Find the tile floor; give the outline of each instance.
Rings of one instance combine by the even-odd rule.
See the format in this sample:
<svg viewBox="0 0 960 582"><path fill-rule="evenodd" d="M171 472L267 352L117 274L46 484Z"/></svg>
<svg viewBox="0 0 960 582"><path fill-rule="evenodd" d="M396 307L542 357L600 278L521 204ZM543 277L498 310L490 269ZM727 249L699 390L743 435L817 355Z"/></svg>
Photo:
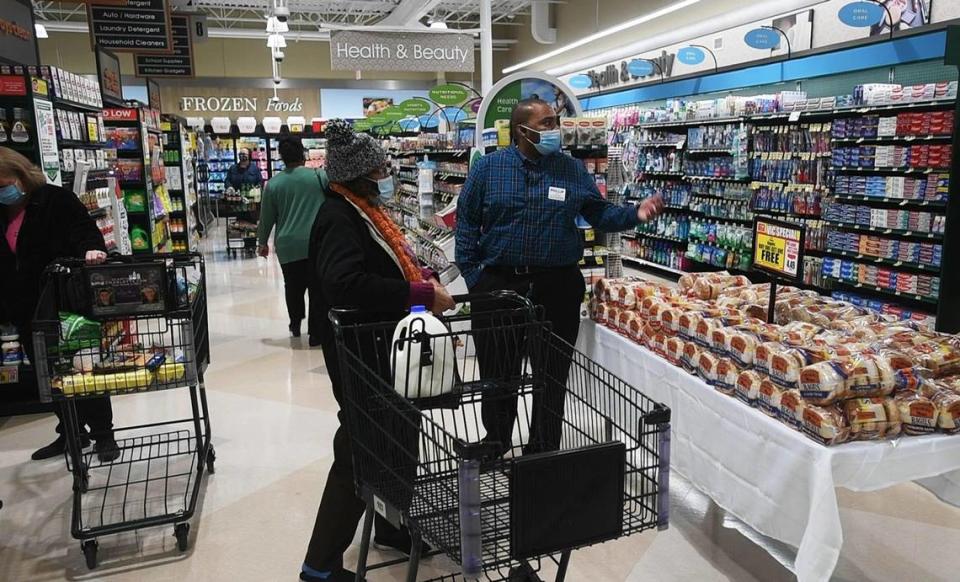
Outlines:
<svg viewBox="0 0 960 582"><path fill-rule="evenodd" d="M170 527L102 538L100 545L101 567L88 572L78 542L70 537L70 480L61 459L31 463L29 453L52 439L55 422L49 415L0 419L0 495L5 505L0 512L0 581L102 580L147 582L157 580L256 582L296 580L329 464L336 411L321 353L287 337L280 271L275 262L252 258L228 260L219 253L210 253L208 266L212 360L206 379L218 457L216 474L207 479L191 534L190 550L179 554ZM724 523L723 512L678 476L673 477L671 527L575 552L567 580L599 582L640 581L786 581L794 578L779 561ZM879 492L860 494L839 491L846 544L834 579L842 581L954 581L960 579L960 509L943 504L917 485L903 485ZM183 390L114 399L116 424L135 424L189 414L189 398ZM453 565L439 557L425 561L420 580L443 573ZM371 573L372 582L404 580L402 566ZM791 550L779 547L775 553L789 564ZM372 552L373 561L393 556ZM356 547L347 554L347 563L355 559ZM222 237L211 239L218 248Z"/></svg>

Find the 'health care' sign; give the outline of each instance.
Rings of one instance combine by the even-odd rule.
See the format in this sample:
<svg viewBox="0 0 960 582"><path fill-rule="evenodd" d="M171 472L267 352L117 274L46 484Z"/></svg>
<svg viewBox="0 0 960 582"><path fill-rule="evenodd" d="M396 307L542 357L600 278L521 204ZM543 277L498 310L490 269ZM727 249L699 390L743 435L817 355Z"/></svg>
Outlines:
<svg viewBox="0 0 960 582"><path fill-rule="evenodd" d="M471 35L450 33L399 33L380 32L374 33L351 30L331 32L330 48L332 69L357 71L370 70L382 71L461 72L473 72L475 68L474 51L474 41Z"/></svg>

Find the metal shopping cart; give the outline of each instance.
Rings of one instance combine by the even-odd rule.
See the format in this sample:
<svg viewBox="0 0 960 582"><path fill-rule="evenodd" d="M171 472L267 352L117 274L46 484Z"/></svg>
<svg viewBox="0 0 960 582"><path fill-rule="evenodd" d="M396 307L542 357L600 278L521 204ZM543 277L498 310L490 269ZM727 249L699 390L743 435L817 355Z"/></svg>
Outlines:
<svg viewBox="0 0 960 582"><path fill-rule="evenodd" d="M342 376L347 429L350 433L358 494L367 504L357 576L362 581L369 569L366 564L374 513L409 529L413 544L406 580L416 581L424 540L451 558L462 571L441 579L538 580L548 559L554 561L557 581L565 578L571 550L654 528L667 528L668 515L670 410L643 395L554 335L526 298L507 293L455 297L461 305L457 315L442 318L444 329L441 333L415 318L409 325L364 321L361 312L332 310ZM509 434L486 434L483 424L494 424L496 414L507 414Z"/></svg>
<svg viewBox="0 0 960 582"><path fill-rule="evenodd" d="M73 476L72 535L79 540L89 569L97 567L98 537L172 523L179 550L188 549L189 521L195 512L204 469L213 474L215 460L203 374L209 362L209 348L204 257L193 253L114 258L104 265L88 266L77 260L59 260L48 268L33 326L34 356L42 401L54 401L60 408L67 447L66 462ZM83 440L106 435L86 434L77 410L92 399L173 389L188 386L192 417L113 429L120 454L114 459L100 457L96 452L83 450Z"/></svg>

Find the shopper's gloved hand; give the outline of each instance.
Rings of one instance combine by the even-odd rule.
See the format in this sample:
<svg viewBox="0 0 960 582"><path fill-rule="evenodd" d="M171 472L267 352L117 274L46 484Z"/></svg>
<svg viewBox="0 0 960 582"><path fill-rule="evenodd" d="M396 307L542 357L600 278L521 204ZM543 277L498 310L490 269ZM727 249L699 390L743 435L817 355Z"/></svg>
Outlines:
<svg viewBox="0 0 960 582"><path fill-rule="evenodd" d="M436 315L440 315L444 312L452 309L455 307L455 303L451 296L447 291L445 287L439 283L436 279L431 278L430 281L434 288L434 299L431 311Z"/></svg>
<svg viewBox="0 0 960 582"><path fill-rule="evenodd" d="M99 250L91 250L86 252L85 257L85 263L88 265L96 265L104 263L108 255L104 252Z"/></svg>
<svg viewBox="0 0 960 582"><path fill-rule="evenodd" d="M659 193L649 198L645 199L642 203L638 205L637 213L638 217L641 222L648 222L660 214L664 208L664 204L662 196Z"/></svg>
<svg viewBox="0 0 960 582"><path fill-rule="evenodd" d="M259 246L258 247L258 255L265 258L269 256L269 246L267 245L261 245Z"/></svg>

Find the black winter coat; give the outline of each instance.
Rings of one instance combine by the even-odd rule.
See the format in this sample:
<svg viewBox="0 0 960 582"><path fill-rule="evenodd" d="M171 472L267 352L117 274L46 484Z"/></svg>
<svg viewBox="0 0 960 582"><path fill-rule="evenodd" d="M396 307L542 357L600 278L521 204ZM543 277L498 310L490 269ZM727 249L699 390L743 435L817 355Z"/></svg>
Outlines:
<svg viewBox="0 0 960 582"><path fill-rule="evenodd" d="M33 318L41 286L41 279L44 269L57 258L83 258L87 251L94 250L106 251L104 239L95 221L74 193L64 188L47 184L29 195L21 228L17 241L17 253L13 254L6 240L7 214L4 208L0 207L0 322L9 321L24 330Z"/></svg>

